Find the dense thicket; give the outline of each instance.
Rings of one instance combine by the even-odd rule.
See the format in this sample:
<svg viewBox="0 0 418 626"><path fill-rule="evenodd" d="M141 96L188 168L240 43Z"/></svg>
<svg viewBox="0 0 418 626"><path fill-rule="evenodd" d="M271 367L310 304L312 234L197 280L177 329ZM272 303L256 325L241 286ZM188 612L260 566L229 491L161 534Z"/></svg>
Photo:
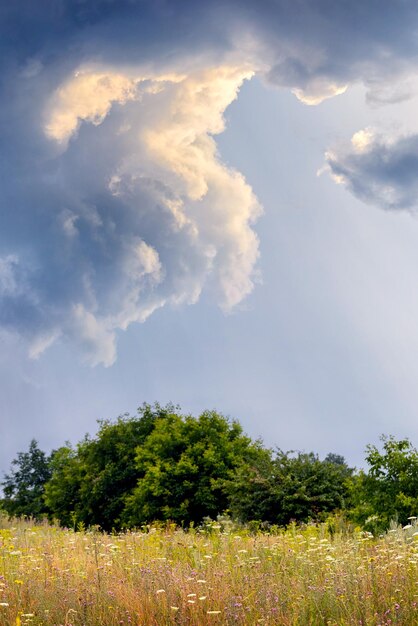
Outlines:
<svg viewBox="0 0 418 626"><path fill-rule="evenodd" d="M238 468L234 482L230 485L230 507L235 516L244 521L263 520L279 525L285 525L294 520L305 522L311 519L319 520L332 511L346 509L350 496L350 482L353 472L339 455L329 454L322 462L315 453L291 453L278 450L274 456L269 453L258 459L258 464L242 465Z"/></svg>
<svg viewBox="0 0 418 626"><path fill-rule="evenodd" d="M382 438L383 450L368 445L365 454L370 470L357 472L348 466L342 456L330 453L323 461L315 453L274 451L245 435L239 423L213 411L205 411L197 418L182 414L177 407L143 404L135 416L123 415L115 421L101 421L95 438L87 436L74 447L68 443L47 456L33 439L28 451L18 453L2 483L4 495L0 505L10 515L39 517L46 516L70 527L95 525L105 530L135 527L157 520L169 520L186 526L225 513L242 522L255 521L284 526L293 520L300 522L323 520L331 513L338 511L370 530L381 532L393 519L405 524L418 510L418 452L408 440L397 441L392 438Z"/></svg>

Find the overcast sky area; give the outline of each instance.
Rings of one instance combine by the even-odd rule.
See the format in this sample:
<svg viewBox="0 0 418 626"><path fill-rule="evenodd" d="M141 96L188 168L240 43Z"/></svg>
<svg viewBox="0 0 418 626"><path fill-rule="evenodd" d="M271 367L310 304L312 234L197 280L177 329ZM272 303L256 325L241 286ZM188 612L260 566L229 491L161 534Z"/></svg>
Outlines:
<svg viewBox="0 0 418 626"><path fill-rule="evenodd" d="M46 451L96 431L96 420L133 412L144 402L172 402L193 415L210 408L239 419L248 435L262 438L267 446L344 455L352 465L362 466L366 443L377 443L382 432L418 442L418 4L413 0L274 0L177 1L173 0L18 0L0 3L0 343L0 472L7 471L11 461L35 437Z"/></svg>

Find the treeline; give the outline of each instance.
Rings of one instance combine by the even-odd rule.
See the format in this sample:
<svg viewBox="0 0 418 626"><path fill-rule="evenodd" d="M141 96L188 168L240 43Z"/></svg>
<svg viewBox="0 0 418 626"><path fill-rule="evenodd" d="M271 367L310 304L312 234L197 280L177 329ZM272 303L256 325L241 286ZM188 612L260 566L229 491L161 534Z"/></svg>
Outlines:
<svg viewBox="0 0 418 626"><path fill-rule="evenodd" d="M97 526L107 531L138 527L157 520L170 521L186 527L226 513L239 522L283 526L293 522L322 521L337 511L368 530L379 532L387 528L391 520L404 524L418 512L418 452L407 439L398 441L391 437L382 437L382 450L370 445L366 449L367 471L356 471L338 454L330 453L322 461L316 453L273 451L245 435L239 423L213 411L205 411L198 417L182 415L177 407L144 404L134 416L125 415L114 421L101 421L95 438L87 436L74 447L68 443L47 455L32 441L27 452L19 452L3 482L3 496L0 506L10 516L46 517L68 527Z"/></svg>

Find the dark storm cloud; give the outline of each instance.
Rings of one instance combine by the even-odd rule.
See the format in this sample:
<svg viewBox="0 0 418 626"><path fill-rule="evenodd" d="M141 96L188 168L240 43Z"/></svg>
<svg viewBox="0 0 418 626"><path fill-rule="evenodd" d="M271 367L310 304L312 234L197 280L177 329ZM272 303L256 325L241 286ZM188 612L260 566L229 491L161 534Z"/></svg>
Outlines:
<svg viewBox="0 0 418 626"><path fill-rule="evenodd" d="M340 85L360 80L371 85L408 69L410 63L416 64L417 51L416 29L418 18L418 5L413 2L404 2L347 0L339 2L324 0L313 2L306 0L272 3L272 15L267 11L261 14L255 25L273 53L271 67L267 73L269 79L281 85L314 93L321 81Z"/></svg>
<svg viewBox="0 0 418 626"><path fill-rule="evenodd" d="M387 82L416 68L418 8L415 2L305 1L218 2L106 0L100 1L18 0L0 5L0 113L2 192L0 203L0 326L28 338L34 357L61 335L80 343L90 362L111 364L115 357L115 333L135 321L143 321L158 307L196 302L203 288L209 289L224 309L230 309L252 290L259 247L252 226L261 209L243 176L221 163L213 137L223 129L222 115L244 81L256 72L272 84L292 89L301 100L311 105L343 91L348 83L362 81L378 94ZM401 96L391 93L391 102ZM406 160L399 167L410 167Z"/></svg>
<svg viewBox="0 0 418 626"><path fill-rule="evenodd" d="M396 138L389 138L367 130L358 132L353 138L353 142L349 149L335 153L329 153L326 159L334 177L362 201L373 204L386 209L405 209L416 210L418 206L418 135L404 136Z"/></svg>

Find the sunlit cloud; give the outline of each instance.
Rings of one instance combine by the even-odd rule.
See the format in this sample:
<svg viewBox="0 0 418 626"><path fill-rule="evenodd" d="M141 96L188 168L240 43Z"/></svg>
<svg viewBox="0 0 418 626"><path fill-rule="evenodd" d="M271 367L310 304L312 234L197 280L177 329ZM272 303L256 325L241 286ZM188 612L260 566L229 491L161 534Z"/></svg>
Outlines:
<svg viewBox="0 0 418 626"><path fill-rule="evenodd" d="M8 29L30 29L32 38L18 37L19 47L9 45L3 36L2 76L8 87L2 97L1 120L8 152L4 165L4 187L0 231L0 327L25 338L31 357L37 358L58 339L77 344L88 363L111 365L117 356L117 334L136 322L144 322L157 309L196 303L204 291L226 312L230 312L251 293L258 278L259 241L254 226L263 210L244 175L222 161L215 138L225 130L225 112L238 95L242 84L256 76L270 86L290 90L303 104L313 106L344 93L353 84L364 83L370 103L389 104L410 94L410 76L416 73L417 40L410 26L418 16L415 3L373 5L355 1L347 7L321 2L261 2L256 11L252 2L177 3L167 0L163 3L87 3L86 7L65 1L40 19L36 11L19 1L8 7ZM385 207L406 208L415 207L413 173L402 182L394 164L401 158L405 178L408 163L414 162L414 137L388 142L368 129L356 133L349 148L328 151L327 162L335 180L348 186L357 196ZM391 92L387 85L398 77L403 87Z"/></svg>
<svg viewBox="0 0 418 626"><path fill-rule="evenodd" d="M225 311L229 311L253 290L259 242L252 226L262 210L251 188L240 173L226 166L220 159L214 136L224 130L224 111L236 97L242 83L254 74L244 65L205 67L185 75L162 72L132 77L133 69L77 69L47 99L44 106L43 130L47 140L61 147L49 163L49 173L39 190L40 194L50 193L55 199L48 208L51 232L49 242L62 265L54 266L46 259L37 259L33 280L39 319L30 343L29 354L35 359L59 337L66 337L79 345L88 363L111 365L116 357L116 332L127 328L132 322L144 322L157 308L196 303L205 287ZM14 291L19 296L11 258L3 263L4 284L13 285ZM52 296L45 292L45 287L51 279L60 286ZM70 268L74 275L68 280L66 273Z"/></svg>
<svg viewBox="0 0 418 626"><path fill-rule="evenodd" d="M138 81L125 76L112 73L83 73L77 72L73 78L57 90L51 99L49 116L45 128L46 135L60 143L66 143L82 121L87 121L95 125L101 124L109 112L113 102L124 103L135 98Z"/></svg>

